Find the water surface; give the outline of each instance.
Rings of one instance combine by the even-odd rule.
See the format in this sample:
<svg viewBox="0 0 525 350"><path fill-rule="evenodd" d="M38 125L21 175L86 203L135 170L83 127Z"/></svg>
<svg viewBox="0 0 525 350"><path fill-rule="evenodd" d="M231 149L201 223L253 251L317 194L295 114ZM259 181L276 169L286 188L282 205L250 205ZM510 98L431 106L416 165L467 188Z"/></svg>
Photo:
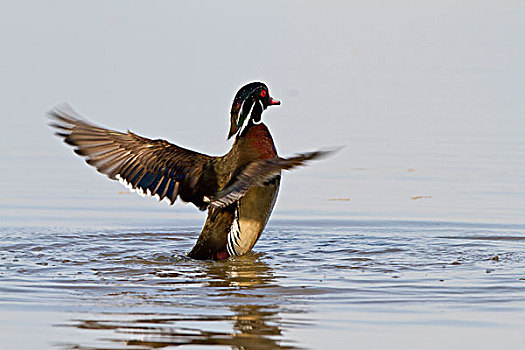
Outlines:
<svg viewBox="0 0 525 350"><path fill-rule="evenodd" d="M3 315L4 345L7 349L45 347L72 349L131 349L160 348L181 345L222 346L236 348L344 348L348 344L370 348L427 348L432 349L474 347L487 349L497 346L516 349L525 339L525 226L402 221L310 221L276 220L271 223L252 254L219 262L190 260L184 254L191 248L199 229L198 223L174 228L158 227L123 227L108 229L37 227L5 227L1 229L0 307ZM29 333L38 335L30 339L23 335Z"/></svg>

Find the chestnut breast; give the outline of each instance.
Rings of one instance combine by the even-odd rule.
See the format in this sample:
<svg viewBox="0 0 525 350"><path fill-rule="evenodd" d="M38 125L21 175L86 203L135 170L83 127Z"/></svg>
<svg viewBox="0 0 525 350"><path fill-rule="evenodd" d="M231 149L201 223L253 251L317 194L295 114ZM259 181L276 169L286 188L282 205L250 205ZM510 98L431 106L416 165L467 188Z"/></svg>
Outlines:
<svg viewBox="0 0 525 350"><path fill-rule="evenodd" d="M238 222L241 232L236 249L237 253L241 255L251 250L259 238L266 225L274 206L279 188L280 179L278 178L267 185L255 187L249 190L243 198L239 201L238 212ZM276 149L272 138L266 126L263 123L250 127L239 142L240 149L239 151L243 162L248 162L257 159L265 159L277 157Z"/></svg>
<svg viewBox="0 0 525 350"><path fill-rule="evenodd" d="M246 153L246 156L255 157L249 160L273 158L277 157L276 149L271 135L267 127L262 123L260 124L251 126L247 131L245 135L239 140L240 154Z"/></svg>

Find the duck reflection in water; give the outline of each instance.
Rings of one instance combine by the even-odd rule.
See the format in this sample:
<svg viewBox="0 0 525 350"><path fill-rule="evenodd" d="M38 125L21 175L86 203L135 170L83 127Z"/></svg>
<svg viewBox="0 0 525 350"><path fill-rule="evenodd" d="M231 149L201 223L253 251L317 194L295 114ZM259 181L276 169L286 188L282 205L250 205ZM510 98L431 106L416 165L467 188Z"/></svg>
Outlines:
<svg viewBox="0 0 525 350"><path fill-rule="evenodd" d="M166 305L166 309L175 309L173 314L135 314L132 307L127 314L118 313L116 320L111 320L107 314L101 315L98 321L96 314L91 320L76 320L73 326L83 329L112 330L112 334L102 334L105 344L98 347L88 347L92 349L108 348L108 342L125 344L130 348L161 348L176 345L223 345L230 346L234 349L291 349L296 348L290 340L283 339L281 327L282 298L284 289L276 283L272 268L263 260L264 254L251 252L246 255L229 260L218 262L207 261L203 262L189 261L197 271L185 277L189 283L202 285L197 288L182 287L184 297L181 297L181 287L180 282L171 286L161 279L154 285L155 291L149 291L148 299L138 294L140 308L148 307L148 303L152 302L158 304L160 299ZM281 290L275 294L269 293L271 289ZM188 305L195 312L189 316ZM75 348L83 347L75 344Z"/></svg>

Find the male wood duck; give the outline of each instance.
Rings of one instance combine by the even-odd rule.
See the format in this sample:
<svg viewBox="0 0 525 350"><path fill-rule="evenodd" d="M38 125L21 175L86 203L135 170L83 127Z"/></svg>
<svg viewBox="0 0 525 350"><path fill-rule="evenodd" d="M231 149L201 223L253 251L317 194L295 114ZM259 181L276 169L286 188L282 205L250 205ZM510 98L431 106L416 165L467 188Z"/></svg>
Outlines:
<svg viewBox="0 0 525 350"><path fill-rule="evenodd" d="M56 135L63 138L64 142L74 147L74 152L85 158L86 162L111 179L118 180L139 193L158 197L159 201L166 198L172 205L178 196L183 201L192 203L202 210L208 210L207 218L196 244L187 256L196 259L224 260L230 256L240 256L250 251L258 240L273 210L279 188L281 170L287 170L302 165L307 161L326 155L329 151L318 151L305 153L289 158L278 157L270 131L261 121L263 111L269 106L279 105L281 101L271 98L267 85L255 81L242 87L235 96L231 109L228 139L235 135L235 140L230 151L225 156L213 157L180 147L161 139L151 139L137 135L129 130L125 133L111 130L94 125L81 117L67 105L57 106L47 114L53 121L50 125L57 129Z"/></svg>

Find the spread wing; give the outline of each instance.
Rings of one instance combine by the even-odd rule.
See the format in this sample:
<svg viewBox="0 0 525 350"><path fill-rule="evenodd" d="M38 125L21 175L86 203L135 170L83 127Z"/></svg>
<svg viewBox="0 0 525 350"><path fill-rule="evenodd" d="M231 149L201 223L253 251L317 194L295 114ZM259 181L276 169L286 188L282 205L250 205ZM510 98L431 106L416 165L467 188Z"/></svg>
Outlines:
<svg viewBox="0 0 525 350"><path fill-rule="evenodd" d="M256 186L260 186L271 180L280 174L281 170L289 170L293 168L305 165L307 161L323 157L333 152L331 151L315 151L297 155L297 156L289 158L283 158L279 157L275 158L255 160L250 163L226 186L215 196L210 198L204 198L212 207L222 208L227 206L242 198L251 187Z"/></svg>
<svg viewBox="0 0 525 350"><path fill-rule="evenodd" d="M164 140L158 139L154 140L137 135L129 131L125 133L111 130L97 126L83 119L67 105L60 105L51 110L47 115L54 121L49 124L57 130L56 135L63 138L64 142L74 147L74 152L85 158L86 162L111 179L118 179L125 184L141 193L153 196L157 195L160 200L167 198L172 205L178 196L184 201L193 203L203 211L207 206L203 201L203 196L210 195L217 192L216 181L203 181L204 177L209 180L212 161L216 158L179 147Z"/></svg>

